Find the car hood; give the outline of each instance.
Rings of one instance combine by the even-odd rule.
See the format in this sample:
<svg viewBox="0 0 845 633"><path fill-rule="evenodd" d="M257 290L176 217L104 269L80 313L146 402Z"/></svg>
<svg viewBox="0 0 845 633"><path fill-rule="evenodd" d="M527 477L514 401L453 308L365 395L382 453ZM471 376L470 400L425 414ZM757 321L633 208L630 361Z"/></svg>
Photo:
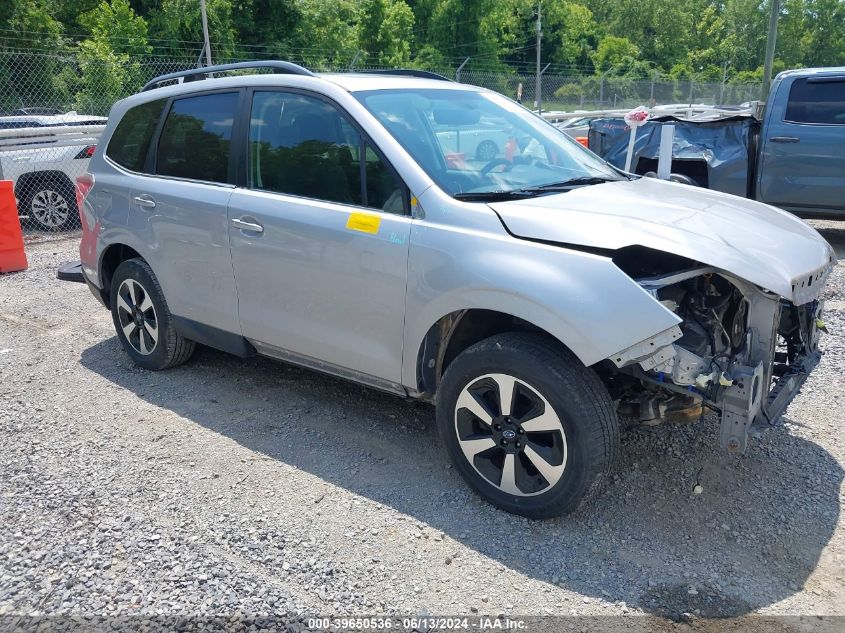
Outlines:
<svg viewBox="0 0 845 633"><path fill-rule="evenodd" d="M557 243L613 250L637 245L686 257L723 270L794 301L794 284L804 282L809 276L827 271L835 261L834 251L817 231L793 215L764 204L709 190L648 178L575 188L568 192L523 200L491 203L509 232L518 237Z"/></svg>

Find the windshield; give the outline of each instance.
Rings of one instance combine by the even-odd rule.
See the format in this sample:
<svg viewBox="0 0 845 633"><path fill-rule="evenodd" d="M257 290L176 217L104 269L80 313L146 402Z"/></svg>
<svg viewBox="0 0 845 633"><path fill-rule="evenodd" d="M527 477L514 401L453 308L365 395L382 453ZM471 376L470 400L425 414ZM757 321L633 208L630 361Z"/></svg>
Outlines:
<svg viewBox="0 0 845 633"><path fill-rule="evenodd" d="M452 89L398 89L359 92L354 95L385 127L439 186L450 195L471 200L474 194L517 193L539 195L539 191L524 191L544 187L584 185L613 180L623 180L624 176L562 132L516 103L494 93Z"/></svg>

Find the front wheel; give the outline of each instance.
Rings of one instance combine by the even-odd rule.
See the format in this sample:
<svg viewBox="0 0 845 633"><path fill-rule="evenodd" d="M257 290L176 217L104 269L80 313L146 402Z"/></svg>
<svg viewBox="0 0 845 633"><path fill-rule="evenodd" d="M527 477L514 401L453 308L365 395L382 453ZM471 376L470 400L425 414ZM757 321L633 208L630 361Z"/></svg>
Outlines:
<svg viewBox="0 0 845 633"><path fill-rule="evenodd" d="M159 283L148 263L138 257L124 261L118 266L111 280L110 303L114 325L119 339L125 351L137 365L150 370L162 370L185 362L193 354L195 343L185 338L174 329L171 315Z"/></svg>
<svg viewBox="0 0 845 633"><path fill-rule="evenodd" d="M437 421L440 434L458 470L473 489L492 504L509 512L533 518L547 518L570 512L599 488L604 475L612 465L619 446L619 427L612 401L597 375L555 341L544 335L529 333L509 333L495 336L477 343L458 356L448 367L437 392Z"/></svg>

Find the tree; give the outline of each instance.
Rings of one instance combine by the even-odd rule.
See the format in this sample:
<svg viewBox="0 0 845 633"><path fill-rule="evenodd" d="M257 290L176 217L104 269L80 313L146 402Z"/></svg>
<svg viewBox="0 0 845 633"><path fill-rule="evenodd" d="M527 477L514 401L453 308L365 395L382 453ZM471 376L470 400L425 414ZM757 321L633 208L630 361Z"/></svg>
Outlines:
<svg viewBox="0 0 845 633"><path fill-rule="evenodd" d="M630 62L631 60L635 60L639 54L639 48L626 38L608 35L601 40L593 57L593 61L597 71L606 71Z"/></svg>
<svg viewBox="0 0 845 633"><path fill-rule="evenodd" d="M198 0L162 0L160 8L152 14L150 29L156 39L154 48L163 54L191 59L197 59L202 48L203 36L200 7ZM206 0L209 33L214 61L227 61L235 56L235 37L236 31L233 18L232 0Z"/></svg>
<svg viewBox="0 0 845 633"><path fill-rule="evenodd" d="M302 18L297 31L295 44L302 61L317 67L326 66L349 65L358 49L358 22L360 6L357 0L310 0L301 3Z"/></svg>
<svg viewBox="0 0 845 633"><path fill-rule="evenodd" d="M360 50L368 54L368 59L382 65L397 66L407 66L411 59L411 44L413 39L414 13L404 0L366 0L362 3L358 31L358 45Z"/></svg>
<svg viewBox="0 0 845 633"><path fill-rule="evenodd" d="M583 67L591 62L591 54L596 45L598 27L593 18L592 12L585 6L571 2L560 2L551 4L547 7L544 20L544 37L543 41L545 58L555 63L570 66Z"/></svg>
<svg viewBox="0 0 845 633"><path fill-rule="evenodd" d="M295 0L238 0L233 6L233 21L236 32L238 44L254 47L255 52L283 58L290 58L298 56L293 49L297 30L302 20L303 12L299 2Z"/></svg>
<svg viewBox="0 0 845 633"><path fill-rule="evenodd" d="M80 87L77 96L78 108L87 112L105 114L115 101L137 90L142 82L142 72L139 56L149 54L151 49L147 41L147 25L144 19L136 15L130 6L128 0L103 0L96 8L82 16L79 21L91 31L91 36L79 44Z"/></svg>
<svg viewBox="0 0 845 633"><path fill-rule="evenodd" d="M15 52L0 56L0 93L3 97L1 107L5 110L26 106L56 106L65 107L69 95L62 88L62 83L57 81L62 65L57 58L42 55L46 52L61 53L67 49L67 41L63 35L63 26L54 15L55 7L46 0L18 0L13 7L3 7L6 20L1 26L8 31L8 37L4 38L3 48Z"/></svg>

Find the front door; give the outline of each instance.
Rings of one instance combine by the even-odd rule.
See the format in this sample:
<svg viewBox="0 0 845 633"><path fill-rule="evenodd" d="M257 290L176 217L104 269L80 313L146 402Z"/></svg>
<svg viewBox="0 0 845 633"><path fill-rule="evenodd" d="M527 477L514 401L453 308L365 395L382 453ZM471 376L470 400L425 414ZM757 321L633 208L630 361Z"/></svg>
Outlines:
<svg viewBox="0 0 845 633"><path fill-rule="evenodd" d="M334 373L375 378L394 386L400 383L408 248L411 219L408 214L407 191L393 170L336 105L307 93L274 90L253 92L248 144L247 187L236 189L229 202L230 241L239 302L241 332L263 352L318 366Z"/></svg>
<svg viewBox="0 0 845 633"><path fill-rule="evenodd" d="M774 108L768 115L770 119L765 127L759 172L759 200L795 212L809 214L839 213L845 210L845 150L845 77L820 77L796 78L790 87L787 103Z"/></svg>

